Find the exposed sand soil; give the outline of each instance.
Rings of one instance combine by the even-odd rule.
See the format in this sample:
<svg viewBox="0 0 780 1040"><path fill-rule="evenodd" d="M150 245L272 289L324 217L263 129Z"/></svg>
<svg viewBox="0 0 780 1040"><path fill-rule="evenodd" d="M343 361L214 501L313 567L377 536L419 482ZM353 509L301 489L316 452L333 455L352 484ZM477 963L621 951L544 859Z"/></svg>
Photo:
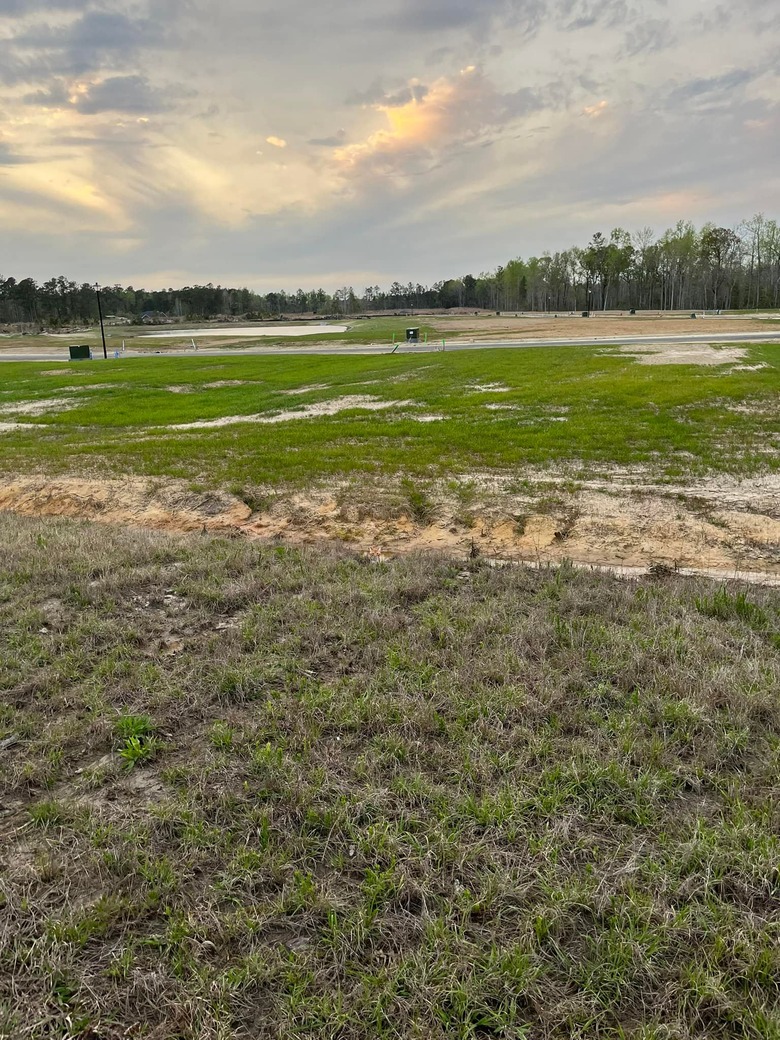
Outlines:
<svg viewBox="0 0 780 1040"><path fill-rule="evenodd" d="M203 420L182 424L167 425L166 429L181 431L216 428L243 423L272 424L301 419L310 419L331 416L347 410L356 409L375 411L414 405L413 401L388 401L369 396L359 395L348 395L328 401L315 403L296 409L291 409L271 414L262 414L226 416L211 420Z"/></svg>
<svg viewBox="0 0 780 1040"><path fill-rule="evenodd" d="M571 562L633 573L660 566L780 584L780 477L748 481L709 481L690 488L663 488L617 479L588 485L573 493L555 493L554 504L523 496L490 496L475 504L466 518L445 495L435 504L433 520L417 522L408 510L352 504L349 489L322 490L279 497L270 509L255 513L238 498L223 492L194 493L183 483L131 479L104 481L64 478L27 477L0 483L0 509L31 516L71 517L106 523L127 524L175 532L200 531L301 544L339 540L377 560L412 551L436 550L462 557L476 556L541 565Z"/></svg>
<svg viewBox="0 0 780 1040"><path fill-rule="evenodd" d="M72 398L54 398L23 402L19 402L0 405L0 415L6 415L36 417L53 412L63 411L77 407L82 401Z"/></svg>
<svg viewBox="0 0 780 1040"><path fill-rule="evenodd" d="M692 343L671 345L657 344L644 345L640 348L624 347L620 348L620 352L634 358L640 365L691 365L714 366L730 364L735 365L747 356L746 349L719 347L707 344ZM740 370L754 370L763 366L740 366Z"/></svg>
<svg viewBox="0 0 780 1040"><path fill-rule="evenodd" d="M33 477L14 480L0 483L0 509L28 516L68 517L181 532L196 531L231 532L238 529L250 519L252 510L234 496L218 492L194 493L184 484L169 481L164 485L141 479L126 478L104 481L69 478L46 479Z"/></svg>
<svg viewBox="0 0 780 1040"><path fill-rule="evenodd" d="M218 381L200 384L171 385L165 388L168 392L180 394L187 394L196 393L201 390L216 389L241 386L247 384L247 380L220 380Z"/></svg>
<svg viewBox="0 0 780 1040"><path fill-rule="evenodd" d="M667 336L715 333L738 333L744 331L768 332L772 330L765 320L745 317L724 318L710 317L691 319L690 314L652 315L593 314L589 319L582 318L579 312L573 315L561 312L557 315L532 314L500 317L437 316L431 321L439 331L468 339L487 338L573 338L594 339L627 336Z"/></svg>

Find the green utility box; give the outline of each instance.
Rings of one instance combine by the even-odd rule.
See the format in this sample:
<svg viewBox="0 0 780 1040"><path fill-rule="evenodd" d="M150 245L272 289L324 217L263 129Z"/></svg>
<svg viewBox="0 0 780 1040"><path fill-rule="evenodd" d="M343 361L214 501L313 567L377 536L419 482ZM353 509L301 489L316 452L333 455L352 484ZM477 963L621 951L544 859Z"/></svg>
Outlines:
<svg viewBox="0 0 780 1040"><path fill-rule="evenodd" d="M70 360L88 360L92 358L91 349L89 345L71 345L69 348L69 354Z"/></svg>
<svg viewBox="0 0 780 1040"><path fill-rule="evenodd" d="M406 328L406 338L407 342L413 342L415 343L419 342L420 334L420 329L416 327L414 328Z"/></svg>
<svg viewBox="0 0 780 1040"><path fill-rule="evenodd" d="M585 311L582 311L581 315L583 318L587 318L590 316L590 312L587 310L583 310Z"/></svg>

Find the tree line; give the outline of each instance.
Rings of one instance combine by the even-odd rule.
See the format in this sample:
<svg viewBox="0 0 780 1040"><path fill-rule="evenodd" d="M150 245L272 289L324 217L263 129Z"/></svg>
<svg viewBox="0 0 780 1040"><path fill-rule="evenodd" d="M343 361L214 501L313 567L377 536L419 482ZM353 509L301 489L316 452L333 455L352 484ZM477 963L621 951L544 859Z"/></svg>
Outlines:
<svg viewBox="0 0 780 1040"><path fill-rule="evenodd" d="M389 287L367 286L360 295L351 285L329 293L322 289L257 293L245 288L227 288L211 284L151 291L118 285L101 287L104 314L138 320L143 314L185 320L239 317L253 319L308 313L323 316L343 316L369 311L454 308L470 308L503 311L561 311L623 309L659 310L780 308L780 226L777 221L759 214L731 229L709 223L700 228L682 220L658 237L649 227L632 233L617 227L607 236L598 231L586 245L526 259L517 258L491 272L453 278L427 286L395 282ZM95 288L88 283L78 284L60 276L40 284L32 279L0 278L0 323L56 327L96 321L98 316Z"/></svg>

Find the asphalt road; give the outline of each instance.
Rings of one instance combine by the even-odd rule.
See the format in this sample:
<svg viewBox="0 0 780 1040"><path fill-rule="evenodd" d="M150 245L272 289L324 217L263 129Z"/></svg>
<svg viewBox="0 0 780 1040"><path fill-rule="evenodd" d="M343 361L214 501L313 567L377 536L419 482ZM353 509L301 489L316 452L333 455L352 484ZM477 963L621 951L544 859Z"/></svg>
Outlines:
<svg viewBox="0 0 780 1040"><path fill-rule="evenodd" d="M661 336L636 336L559 339L516 339L475 341L453 340L446 343L446 352L472 350L567 346L665 346L703 344L780 344L780 329L774 332L739 332ZM263 356L330 356L357 355L378 356L392 353L403 354L431 353L441 348L441 341L431 341L426 344L401 344L394 349L391 345L284 347L255 346L199 348L196 352L190 347L161 349L159 355L154 351L129 351L121 356L123 360L144 357L164 356L169 357L215 357L256 355ZM56 351L7 353L0 350L0 361L60 362L68 360L67 346ZM102 351L98 347L94 352L96 360L102 360ZM108 360L114 360L110 351Z"/></svg>

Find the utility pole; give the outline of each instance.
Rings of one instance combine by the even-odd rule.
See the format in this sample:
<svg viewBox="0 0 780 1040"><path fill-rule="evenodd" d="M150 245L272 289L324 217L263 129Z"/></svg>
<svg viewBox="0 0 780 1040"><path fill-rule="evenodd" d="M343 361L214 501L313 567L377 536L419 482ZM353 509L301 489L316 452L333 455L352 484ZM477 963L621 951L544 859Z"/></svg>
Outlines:
<svg viewBox="0 0 780 1040"><path fill-rule="evenodd" d="M107 351L105 334L103 317L101 299L99 284L96 283L95 286L98 308L103 349L104 359L107 359Z"/></svg>

